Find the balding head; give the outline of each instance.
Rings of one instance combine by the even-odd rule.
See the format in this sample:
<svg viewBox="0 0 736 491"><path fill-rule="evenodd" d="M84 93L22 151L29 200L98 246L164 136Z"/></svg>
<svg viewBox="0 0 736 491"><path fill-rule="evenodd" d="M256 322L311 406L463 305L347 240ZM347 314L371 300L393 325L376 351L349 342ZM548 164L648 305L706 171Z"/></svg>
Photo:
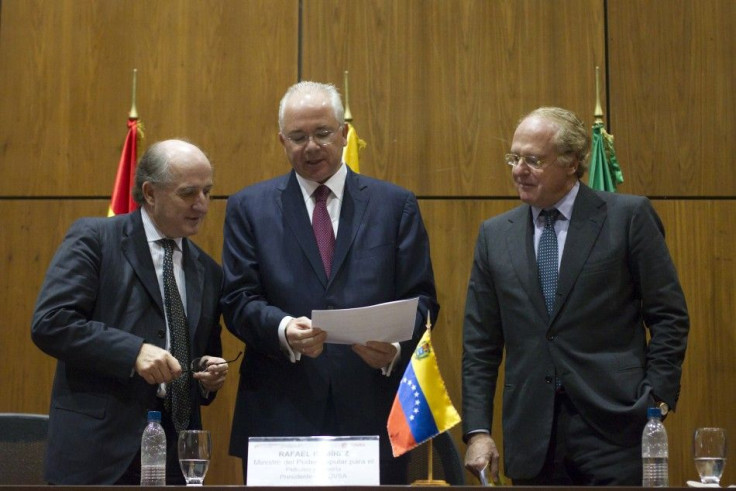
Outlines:
<svg viewBox="0 0 736 491"><path fill-rule="evenodd" d="M195 145L180 139L170 139L154 143L148 148L137 165L134 186L132 192L134 201L141 206L145 203L142 188L144 182L150 182L156 184L165 184L171 182L172 177L170 167L172 163L185 167L203 160L209 162L205 154Z"/></svg>

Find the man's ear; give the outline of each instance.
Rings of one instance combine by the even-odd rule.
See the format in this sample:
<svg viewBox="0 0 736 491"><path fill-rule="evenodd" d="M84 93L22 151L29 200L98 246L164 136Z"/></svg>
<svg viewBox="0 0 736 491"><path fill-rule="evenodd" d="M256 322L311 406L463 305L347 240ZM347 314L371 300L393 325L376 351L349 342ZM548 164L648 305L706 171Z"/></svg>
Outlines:
<svg viewBox="0 0 736 491"><path fill-rule="evenodd" d="M150 205L153 205L155 201L154 185L149 181L145 181L142 185L141 189L142 191L145 202Z"/></svg>

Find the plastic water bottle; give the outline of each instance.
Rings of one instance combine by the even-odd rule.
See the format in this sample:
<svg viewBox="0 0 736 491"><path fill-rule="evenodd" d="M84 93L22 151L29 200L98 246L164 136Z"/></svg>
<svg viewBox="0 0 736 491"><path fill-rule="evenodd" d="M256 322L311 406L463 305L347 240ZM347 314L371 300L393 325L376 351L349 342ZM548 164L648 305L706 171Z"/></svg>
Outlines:
<svg viewBox="0 0 736 491"><path fill-rule="evenodd" d="M166 468L166 448L167 448L165 432L161 424L161 413L158 411L148 411L148 423L142 435L141 444L141 486L165 486Z"/></svg>
<svg viewBox="0 0 736 491"><path fill-rule="evenodd" d="M649 408L647 414L648 420L644 428L642 436L642 456L643 472L642 487L669 487L668 460L668 442L666 430L661 419L661 412L659 408Z"/></svg>

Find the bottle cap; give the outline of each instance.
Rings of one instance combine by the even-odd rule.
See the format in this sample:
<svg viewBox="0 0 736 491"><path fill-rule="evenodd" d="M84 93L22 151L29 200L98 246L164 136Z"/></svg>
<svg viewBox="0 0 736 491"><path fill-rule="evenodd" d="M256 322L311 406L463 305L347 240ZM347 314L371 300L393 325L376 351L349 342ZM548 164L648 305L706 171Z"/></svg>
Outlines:
<svg viewBox="0 0 736 491"><path fill-rule="evenodd" d="M647 417L648 419L655 418L661 419L661 412L660 408L656 407L649 407L647 411Z"/></svg>
<svg viewBox="0 0 736 491"><path fill-rule="evenodd" d="M148 411L148 421L150 422L152 421L161 422L161 412L159 411Z"/></svg>

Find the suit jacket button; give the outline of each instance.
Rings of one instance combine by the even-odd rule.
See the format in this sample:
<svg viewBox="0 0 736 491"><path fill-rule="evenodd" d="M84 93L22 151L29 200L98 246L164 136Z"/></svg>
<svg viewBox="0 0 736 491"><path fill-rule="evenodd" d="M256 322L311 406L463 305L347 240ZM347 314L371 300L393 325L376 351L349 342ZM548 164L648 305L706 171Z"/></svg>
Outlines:
<svg viewBox="0 0 736 491"><path fill-rule="evenodd" d="M547 384L551 384L553 380L553 377L547 376L545 377L545 381Z"/></svg>
<svg viewBox="0 0 736 491"><path fill-rule="evenodd" d="M553 335L548 335L547 338L549 341L553 341L555 338L555 336Z"/></svg>
<svg viewBox="0 0 736 491"><path fill-rule="evenodd" d="M157 334L160 339L164 339L165 337L165 331L163 329L159 329L161 330L158 330Z"/></svg>

